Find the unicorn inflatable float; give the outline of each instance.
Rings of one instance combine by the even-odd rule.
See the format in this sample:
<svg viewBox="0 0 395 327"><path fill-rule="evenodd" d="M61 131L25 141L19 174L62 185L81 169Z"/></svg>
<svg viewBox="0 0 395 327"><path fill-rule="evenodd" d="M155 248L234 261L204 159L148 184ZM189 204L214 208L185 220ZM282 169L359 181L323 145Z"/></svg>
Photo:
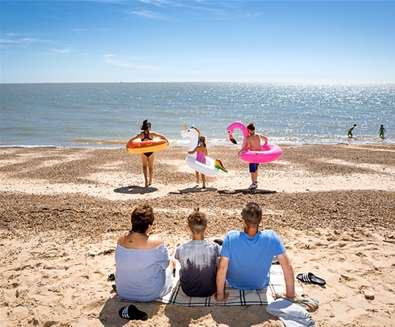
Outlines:
<svg viewBox="0 0 395 327"><path fill-rule="evenodd" d="M227 172L222 163L221 160L216 160L206 156L206 162L204 163L199 162L196 157L196 154L188 154L185 160L187 165L192 169L204 175L209 176L215 176L221 171ZM191 127L182 131L181 135L184 140L183 145L187 147L188 151L193 151L197 147L199 143L200 132L197 128Z"/></svg>
<svg viewBox="0 0 395 327"><path fill-rule="evenodd" d="M263 144L260 151L243 150L240 154L240 159L249 163L266 163L274 161L278 159L282 155L283 151L280 147L274 144ZM231 124L227 127L227 131L229 136L230 141L235 144L237 144L236 140L234 139L233 134L234 130L239 129L242 133L244 137L243 142L243 148L246 143L249 133L247 128L241 121L236 121Z"/></svg>

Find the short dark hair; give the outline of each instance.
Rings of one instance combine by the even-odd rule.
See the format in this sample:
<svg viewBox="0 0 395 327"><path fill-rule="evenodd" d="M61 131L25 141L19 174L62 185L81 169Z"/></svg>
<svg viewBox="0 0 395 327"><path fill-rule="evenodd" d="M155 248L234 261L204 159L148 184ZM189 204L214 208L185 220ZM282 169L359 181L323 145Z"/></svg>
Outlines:
<svg viewBox="0 0 395 327"><path fill-rule="evenodd" d="M244 208L243 209L241 213L243 219L248 226L251 225L258 226L260 223L262 219L262 210L258 204L254 202L248 202Z"/></svg>
<svg viewBox="0 0 395 327"><path fill-rule="evenodd" d="M142 124L141 129L143 131L147 131L149 127L150 128L151 127L151 123L147 120L144 120Z"/></svg>
<svg viewBox="0 0 395 327"><path fill-rule="evenodd" d="M196 234L204 232L207 226L207 219L205 214L199 211L199 208L196 208L188 217L188 225L192 233Z"/></svg>
<svg viewBox="0 0 395 327"><path fill-rule="evenodd" d="M248 130L255 131L255 127L254 122L253 124L252 122L248 124L247 127Z"/></svg>
<svg viewBox="0 0 395 327"><path fill-rule="evenodd" d="M149 226L153 224L154 220L153 208L147 204L143 204L145 205L140 205L135 207L131 215L132 231L134 232L141 233L145 233L149 227Z"/></svg>

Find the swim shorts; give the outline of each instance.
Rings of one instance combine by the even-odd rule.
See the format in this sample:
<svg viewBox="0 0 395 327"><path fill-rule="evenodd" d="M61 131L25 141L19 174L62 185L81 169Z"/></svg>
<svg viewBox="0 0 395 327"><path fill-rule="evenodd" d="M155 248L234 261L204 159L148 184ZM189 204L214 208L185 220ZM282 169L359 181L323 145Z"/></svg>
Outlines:
<svg viewBox="0 0 395 327"><path fill-rule="evenodd" d="M250 163L249 165L249 169L250 173L255 173L257 171L259 164L257 163Z"/></svg>

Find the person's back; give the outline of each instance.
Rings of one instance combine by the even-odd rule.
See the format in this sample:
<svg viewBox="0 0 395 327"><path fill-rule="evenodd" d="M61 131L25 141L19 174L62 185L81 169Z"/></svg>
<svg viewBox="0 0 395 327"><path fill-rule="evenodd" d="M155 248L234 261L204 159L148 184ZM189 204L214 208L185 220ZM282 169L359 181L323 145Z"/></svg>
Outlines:
<svg viewBox="0 0 395 327"><path fill-rule="evenodd" d="M262 150L261 141L261 136L257 134L253 134L255 135L249 135L247 139L248 149L252 151L260 151Z"/></svg>
<svg viewBox="0 0 395 327"><path fill-rule="evenodd" d="M243 208L242 213L244 231L230 231L226 236L222 245L221 254L217 272L217 290L216 297L218 301L222 301L226 298L225 289L225 280L232 287L245 290L261 289L267 286L269 282L269 272L272 262L273 256L277 256L279 262L283 270L286 287L286 292L285 296L291 298L295 297L294 282L294 276L292 267L286 254L285 249L280 239L274 232L269 230L261 232L257 231L262 218L262 211L258 204L251 202Z"/></svg>
<svg viewBox="0 0 395 327"><path fill-rule="evenodd" d="M119 238L115 253L116 270L115 275L115 280L117 292L120 297L125 299L137 301L152 301L168 293L171 288L171 277L170 270L166 269L169 263L169 257L167 248L159 238L149 236L154 219L152 207L146 206L139 206L132 212L132 230L126 235Z"/></svg>
<svg viewBox="0 0 395 327"><path fill-rule="evenodd" d="M222 247L221 256L226 256L229 260L227 275L227 280L230 286L236 288L246 290L260 289L268 286L269 278L268 274L272 263L273 256L284 253L285 249L280 239L273 231L269 230L258 232L255 236L251 237L247 233L233 230L229 232L226 236Z"/></svg>
<svg viewBox="0 0 395 327"><path fill-rule="evenodd" d="M146 249L140 249L126 248L118 243L115 254L116 268L116 286L118 295L122 298L138 301L150 301L159 298L161 295L162 289L166 279L166 269L168 265L169 259L167 248L163 244L156 248Z"/></svg>
<svg viewBox="0 0 395 327"><path fill-rule="evenodd" d="M217 260L219 255L220 249L218 244L204 240L204 233L207 226L207 220L205 215L196 209L188 218L188 224L192 234L192 240L179 246L176 250L175 257L181 264L180 275L180 281L181 287L186 295L196 297L205 297L210 296L216 292L216 280Z"/></svg>
<svg viewBox="0 0 395 327"><path fill-rule="evenodd" d="M218 244L204 240L192 240L183 244L177 248L175 258L181 263L180 278L180 283L183 290L186 295L196 297L205 297L210 296L216 292L216 271L217 261L220 250Z"/></svg>

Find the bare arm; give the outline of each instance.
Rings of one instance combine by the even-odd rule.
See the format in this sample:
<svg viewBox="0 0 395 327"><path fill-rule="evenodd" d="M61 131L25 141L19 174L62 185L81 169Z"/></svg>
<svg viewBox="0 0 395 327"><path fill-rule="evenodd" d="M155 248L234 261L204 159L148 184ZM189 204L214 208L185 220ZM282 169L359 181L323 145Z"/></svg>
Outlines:
<svg viewBox="0 0 395 327"><path fill-rule="evenodd" d="M262 140L263 140L265 145L268 143L268 137L264 135L259 135Z"/></svg>
<svg viewBox="0 0 395 327"><path fill-rule="evenodd" d="M194 150L187 152L190 154L192 154L196 152L199 147L200 146L196 146Z"/></svg>
<svg viewBox="0 0 395 327"><path fill-rule="evenodd" d="M247 151L249 148L249 138L247 138L244 142L242 147L240 151L239 152L239 156L243 151Z"/></svg>
<svg viewBox="0 0 395 327"><path fill-rule="evenodd" d="M295 291L294 278L294 274L292 266L288 257L286 253L285 253L278 256L278 260L283 270L286 287L286 292L285 296L292 299L296 296Z"/></svg>
<svg viewBox="0 0 395 327"><path fill-rule="evenodd" d="M225 298L225 294L224 290L226 277L228 267L229 259L226 257L221 256L219 262L216 278L216 283L217 287L216 298L219 301L223 301Z"/></svg>
<svg viewBox="0 0 395 327"><path fill-rule="evenodd" d="M168 140L164 135L154 132L149 133L155 137L158 137L164 140L168 143L170 142Z"/></svg>
<svg viewBox="0 0 395 327"><path fill-rule="evenodd" d="M140 138L141 140L141 133L139 134L135 135L137 136L132 137L130 141L133 141Z"/></svg>

